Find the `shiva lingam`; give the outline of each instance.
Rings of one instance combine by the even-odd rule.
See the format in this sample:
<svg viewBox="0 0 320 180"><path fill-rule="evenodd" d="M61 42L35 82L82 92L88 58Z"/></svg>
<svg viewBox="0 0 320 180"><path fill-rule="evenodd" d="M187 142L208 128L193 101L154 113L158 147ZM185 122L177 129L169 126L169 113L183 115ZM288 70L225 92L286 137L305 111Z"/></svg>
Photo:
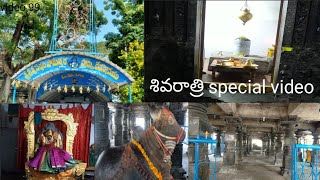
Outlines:
<svg viewBox="0 0 320 180"><path fill-rule="evenodd" d="M248 7L247 0L246 0L244 6L240 9L241 13L240 12L239 18L243 23L243 25L247 24L245 23L252 19L253 15L250 11Z"/></svg>

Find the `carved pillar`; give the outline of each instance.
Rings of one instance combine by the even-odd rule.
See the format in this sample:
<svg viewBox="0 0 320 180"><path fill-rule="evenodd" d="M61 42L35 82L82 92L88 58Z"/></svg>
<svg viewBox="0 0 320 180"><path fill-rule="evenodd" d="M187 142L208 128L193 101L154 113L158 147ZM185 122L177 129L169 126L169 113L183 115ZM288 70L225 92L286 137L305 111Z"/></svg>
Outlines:
<svg viewBox="0 0 320 180"><path fill-rule="evenodd" d="M270 134L270 151L269 155L270 157L274 157L275 155L275 133L273 130Z"/></svg>
<svg viewBox="0 0 320 180"><path fill-rule="evenodd" d="M217 157L221 157L221 133L222 133L221 129L218 129L216 133L217 133L216 140L217 138L217 145L216 146L217 150L215 156Z"/></svg>
<svg viewBox="0 0 320 180"><path fill-rule="evenodd" d="M226 123L224 137L224 144L225 144L223 160L223 165L228 166L232 166L236 164L236 127L242 122L237 118L229 118L224 120L228 123Z"/></svg>
<svg viewBox="0 0 320 180"><path fill-rule="evenodd" d="M246 139L246 154L249 155L250 153L250 147L249 149L250 144L249 140L250 134L251 133L247 132Z"/></svg>
<svg viewBox="0 0 320 180"><path fill-rule="evenodd" d="M312 134L313 136L313 145L319 145L320 133L318 132L316 132Z"/></svg>
<svg viewBox="0 0 320 180"><path fill-rule="evenodd" d="M94 138L95 146L95 161L96 161L101 153L105 150L110 147L109 130L109 110L107 104L97 103L95 103L94 106L94 132L95 140Z"/></svg>
<svg viewBox="0 0 320 180"><path fill-rule="evenodd" d="M113 127L114 145L117 146L121 146L123 143L123 109L123 105L122 104L114 103L108 103L108 106L110 110L111 114L111 118L113 122L113 124L112 122Z"/></svg>
<svg viewBox="0 0 320 180"><path fill-rule="evenodd" d="M243 156L247 156L248 155L247 152L247 133L245 132L243 132Z"/></svg>
<svg viewBox="0 0 320 180"><path fill-rule="evenodd" d="M180 179L182 180L187 178L185 176L186 172L183 168L183 163L182 165L183 157L183 144L181 143L179 144L177 144L173 153L171 157L172 164L171 169L171 173L174 179ZM170 109L174 115L177 121L180 126L184 126L185 125L186 117L186 110L183 106L183 103L170 103Z"/></svg>
<svg viewBox="0 0 320 180"><path fill-rule="evenodd" d="M239 126L237 128L237 138L236 145L237 151L236 149L237 153L237 163L240 164L242 160L243 148L242 143L243 137L242 128L243 127Z"/></svg>
<svg viewBox="0 0 320 180"><path fill-rule="evenodd" d="M264 137L262 139L262 152L264 156L266 156L267 144L267 139L268 138Z"/></svg>
<svg viewBox="0 0 320 180"><path fill-rule="evenodd" d="M211 126L208 121L207 110L207 105L202 103L184 103L184 107L187 111L187 113L186 113L189 125L188 128L188 138L196 138L198 134L204 134L207 130L210 134L211 132ZM189 162L188 167L188 174L189 172L188 178L193 180L194 176L194 167L195 159L194 155L195 151L195 147L193 143L189 143L188 146L188 158ZM200 154L199 157L199 161L208 161L208 146L203 144L199 146L199 150ZM208 179L209 177L209 165L205 164L205 165L199 167L199 172L198 177L201 179Z"/></svg>
<svg viewBox="0 0 320 180"><path fill-rule="evenodd" d="M129 114L129 110L128 105L125 105L124 103L123 108L123 118L122 122L123 121L122 125L123 125L122 129L123 139L122 137L123 144L125 144L129 142L130 140L129 131L130 133L129 118L130 118Z"/></svg>
<svg viewBox="0 0 320 180"><path fill-rule="evenodd" d="M203 49L203 35L204 31L200 30L203 18L202 14L205 14L205 1L159 1L147 0L144 5L145 9L145 30L144 34L145 48L145 68L145 81L145 87L150 87L152 79L165 80L169 77L171 78L171 82L192 82L195 77L201 77L197 70L202 69L200 63L203 61L201 49ZM172 92L170 93L162 93L154 92L149 88L145 88L145 101L172 101L173 97L181 102L194 100L200 102L198 98L191 97L189 90L185 88L179 93Z"/></svg>
<svg viewBox="0 0 320 180"><path fill-rule="evenodd" d="M297 132L296 135L296 144L301 144L302 142L303 134L301 132ZM302 156L302 152L300 148L298 150L298 161L301 162L303 161Z"/></svg>
<svg viewBox="0 0 320 180"><path fill-rule="evenodd" d="M271 147L270 138L270 133L267 133L266 138L266 144L267 142L266 147L267 145L266 150L266 156L269 157L270 157L270 151Z"/></svg>
<svg viewBox="0 0 320 180"><path fill-rule="evenodd" d="M295 119L292 120L284 121L281 123L285 128L284 142L283 151L283 155L282 166L279 168L281 169L280 174L284 176L289 176L290 174L290 164L292 156L291 153L291 146L296 143L294 135L294 130L296 123Z"/></svg>
<svg viewBox="0 0 320 180"><path fill-rule="evenodd" d="M320 130L318 127L315 132L313 132L312 136L313 134L313 145L318 145L320 144L319 139L320 141ZM316 152L314 149L312 152L312 161L313 163L316 156ZM320 155L317 156L319 162L319 157Z"/></svg>
<svg viewBox="0 0 320 180"><path fill-rule="evenodd" d="M252 136L250 135L248 139L249 141L249 153L253 152L252 151Z"/></svg>
<svg viewBox="0 0 320 180"><path fill-rule="evenodd" d="M296 144L301 144L302 136L302 134L298 132L297 131L296 138Z"/></svg>
<svg viewBox="0 0 320 180"><path fill-rule="evenodd" d="M274 164L277 165L275 164L280 164L282 159L282 132L278 132L276 133L277 137L276 142L275 153L275 157Z"/></svg>

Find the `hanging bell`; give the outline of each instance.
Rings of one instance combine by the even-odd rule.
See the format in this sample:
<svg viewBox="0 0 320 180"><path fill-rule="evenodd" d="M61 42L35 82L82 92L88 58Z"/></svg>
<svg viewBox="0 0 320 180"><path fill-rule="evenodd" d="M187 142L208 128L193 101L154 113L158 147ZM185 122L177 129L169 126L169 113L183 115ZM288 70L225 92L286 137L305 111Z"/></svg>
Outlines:
<svg viewBox="0 0 320 180"><path fill-rule="evenodd" d="M243 23L243 25L247 24L245 23L252 19L253 15L252 14L248 8L243 9L245 10L241 10L241 12L239 16L239 18Z"/></svg>

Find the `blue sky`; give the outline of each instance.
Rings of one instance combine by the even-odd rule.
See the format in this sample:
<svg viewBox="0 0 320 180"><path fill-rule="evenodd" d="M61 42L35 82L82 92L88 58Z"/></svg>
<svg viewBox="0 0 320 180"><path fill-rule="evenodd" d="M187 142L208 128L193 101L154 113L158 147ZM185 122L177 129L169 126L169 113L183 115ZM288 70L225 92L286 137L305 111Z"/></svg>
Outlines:
<svg viewBox="0 0 320 180"><path fill-rule="evenodd" d="M103 4L104 0L95 0L94 2L96 6L99 11L103 10L104 12L105 17L107 17L108 21L108 23L100 28L100 32L98 33L96 38L97 40L97 42L104 41L105 41L104 36L106 34L109 32L113 32L117 33L118 32L117 28L113 26L112 22L112 18L113 20L115 16L112 15L110 10L108 11L104 10L105 5Z"/></svg>

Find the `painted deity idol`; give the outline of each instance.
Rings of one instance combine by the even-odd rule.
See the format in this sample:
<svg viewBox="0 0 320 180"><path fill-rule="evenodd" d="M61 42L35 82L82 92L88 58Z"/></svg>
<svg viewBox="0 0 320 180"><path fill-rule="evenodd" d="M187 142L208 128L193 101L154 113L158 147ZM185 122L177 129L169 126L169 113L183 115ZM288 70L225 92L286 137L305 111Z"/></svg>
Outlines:
<svg viewBox="0 0 320 180"><path fill-rule="evenodd" d="M43 129L41 133L37 139L36 150L35 148L36 153L35 158L29 162L29 166L33 168L34 170L47 173L56 174L63 172L76 166L76 162L72 158L70 154L62 149L63 147L63 141L61 132L57 129L53 123L48 123Z"/></svg>

